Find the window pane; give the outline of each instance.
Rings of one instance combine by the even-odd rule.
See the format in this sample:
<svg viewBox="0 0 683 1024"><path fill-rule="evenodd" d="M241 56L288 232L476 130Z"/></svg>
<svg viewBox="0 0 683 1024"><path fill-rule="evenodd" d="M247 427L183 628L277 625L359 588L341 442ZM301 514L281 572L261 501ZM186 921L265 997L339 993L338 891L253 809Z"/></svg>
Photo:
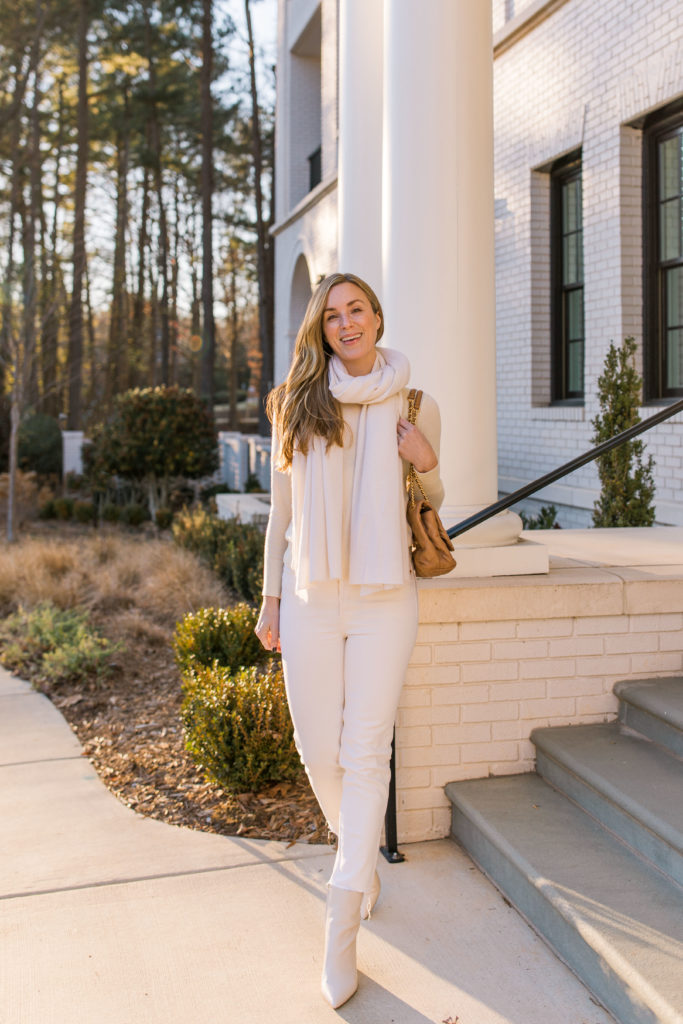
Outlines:
<svg viewBox="0 0 683 1024"><path fill-rule="evenodd" d="M678 259L681 255L681 229L682 205L680 199L672 199L660 206L660 260Z"/></svg>
<svg viewBox="0 0 683 1024"><path fill-rule="evenodd" d="M566 337L569 342L584 339L583 289L579 288L567 293L566 298Z"/></svg>
<svg viewBox="0 0 683 1024"><path fill-rule="evenodd" d="M683 140L683 135L680 134L662 141L659 145L660 162L660 199L667 199L679 195L683 192L682 181L682 169L681 148Z"/></svg>
<svg viewBox="0 0 683 1024"><path fill-rule="evenodd" d="M683 266L678 266L665 271L666 285L666 328L674 328L683 327Z"/></svg>
<svg viewBox="0 0 683 1024"><path fill-rule="evenodd" d="M573 232L581 228L581 182L579 177L563 184L562 189L562 225L563 233Z"/></svg>
<svg viewBox="0 0 683 1024"><path fill-rule="evenodd" d="M571 393L577 393L582 394L584 389L584 345L583 341L577 341L569 344L568 349L568 391Z"/></svg>
<svg viewBox="0 0 683 1024"><path fill-rule="evenodd" d="M563 240L563 272L562 276L564 285L568 285L582 282L582 232L567 235Z"/></svg>
<svg viewBox="0 0 683 1024"><path fill-rule="evenodd" d="M667 332L667 387L671 389L678 389L683 388L683 330L679 329L674 329Z"/></svg>

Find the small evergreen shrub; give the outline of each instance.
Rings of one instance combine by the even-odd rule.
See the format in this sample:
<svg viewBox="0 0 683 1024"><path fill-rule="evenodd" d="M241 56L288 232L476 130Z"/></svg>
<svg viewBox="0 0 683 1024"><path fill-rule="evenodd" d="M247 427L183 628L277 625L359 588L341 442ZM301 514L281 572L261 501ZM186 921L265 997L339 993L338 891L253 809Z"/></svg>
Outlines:
<svg viewBox="0 0 683 1024"><path fill-rule="evenodd" d="M42 602L31 610L20 608L0 624L0 661L13 670L37 675L55 684L68 679L83 680L95 675L99 680L109 672L111 655L122 648L120 644L113 645L99 635L90 623L87 611L59 608L50 602Z"/></svg>
<svg viewBox="0 0 683 1024"><path fill-rule="evenodd" d="M75 501L73 507L73 516L75 520L81 523L91 523L95 521L96 517L96 510L94 504L88 501Z"/></svg>
<svg viewBox="0 0 683 1024"><path fill-rule="evenodd" d="M59 497L54 500L54 506L57 519L64 521L70 520L73 516L74 504L73 499L66 497Z"/></svg>
<svg viewBox="0 0 683 1024"><path fill-rule="evenodd" d="M18 467L25 471L35 471L40 477L51 476L62 476L62 434L56 419L43 413L37 413L29 417L20 424L18 442Z"/></svg>
<svg viewBox="0 0 683 1024"><path fill-rule="evenodd" d="M173 642L176 661L182 674L199 667L207 667L216 663L220 666L235 671L243 667L260 664L270 657L254 633L258 613L255 608L245 603L241 603L229 608L206 608L187 614L176 627Z"/></svg>
<svg viewBox="0 0 683 1024"><path fill-rule="evenodd" d="M43 505L39 511L39 519L46 520L55 519L57 515L54 499L48 499Z"/></svg>
<svg viewBox="0 0 683 1024"><path fill-rule="evenodd" d="M252 602L256 603L260 601L263 583L264 534L255 525L238 523L227 549L227 571L225 575L225 582L241 596Z"/></svg>
<svg viewBox="0 0 683 1024"><path fill-rule="evenodd" d="M171 525L173 517L173 514L170 508L166 507L161 507L156 510L155 521L158 528L162 530L168 529Z"/></svg>
<svg viewBox="0 0 683 1024"><path fill-rule="evenodd" d="M200 507L192 510L184 510L175 517L172 528L175 541L181 546L193 551L214 570L229 588L235 591L244 599L253 603L260 602L263 579L263 560L264 538L260 529L250 524L243 524L236 518L225 520Z"/></svg>
<svg viewBox="0 0 683 1024"><path fill-rule="evenodd" d="M218 666L197 669L185 676L183 681L184 699L181 712L187 750L206 776L226 790L236 792L257 791L269 783L297 777L302 769L294 741L293 727L288 709L281 667L271 663L265 671L254 666L233 672L226 668Z"/></svg>
<svg viewBox="0 0 683 1024"><path fill-rule="evenodd" d="M121 507L113 502L105 502L101 509L100 516L103 521L114 523L119 522L121 517Z"/></svg>
<svg viewBox="0 0 683 1024"><path fill-rule="evenodd" d="M143 505L136 503L129 503L121 508L120 513L120 521L132 526L139 526L150 518L149 510Z"/></svg>
<svg viewBox="0 0 683 1024"><path fill-rule="evenodd" d="M264 490L257 476L253 473L249 473L244 485L244 489L245 493L264 493Z"/></svg>
<svg viewBox="0 0 683 1024"><path fill-rule="evenodd" d="M593 511L593 525L597 527L632 527L653 525L655 520L653 467L653 457L644 458L645 444L638 438L620 445L598 458L597 462L602 491ZM594 428L593 443L597 445L612 438L618 433L640 422L639 408L642 380L634 365L636 341L628 336L620 348L611 343L606 357L604 373L598 378L598 396L601 412L591 421Z"/></svg>
<svg viewBox="0 0 683 1024"><path fill-rule="evenodd" d="M525 530L544 529L559 528L559 523L557 523L557 508L553 505L542 506L537 515L531 515L523 511L519 512Z"/></svg>

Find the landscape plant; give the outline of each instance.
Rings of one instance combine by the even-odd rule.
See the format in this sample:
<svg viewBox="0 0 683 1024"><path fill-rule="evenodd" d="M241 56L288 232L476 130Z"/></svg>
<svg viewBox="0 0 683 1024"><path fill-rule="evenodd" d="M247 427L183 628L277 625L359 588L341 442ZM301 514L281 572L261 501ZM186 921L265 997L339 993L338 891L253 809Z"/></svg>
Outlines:
<svg viewBox="0 0 683 1024"><path fill-rule="evenodd" d="M94 677L102 680L110 670L111 655L122 648L122 644L112 644L98 633L91 623L89 613L85 610L59 608L50 602L42 602L32 609L20 608L0 624L0 661L13 670L55 683L68 679L79 680Z"/></svg>
<svg viewBox="0 0 683 1024"><path fill-rule="evenodd" d="M201 506L190 510L184 510L175 517L172 528L174 540L181 546L187 548L197 555L216 572L226 585L244 599L252 603L260 602L263 580L264 535L257 526L241 523L238 518L224 520Z"/></svg>
<svg viewBox="0 0 683 1024"><path fill-rule="evenodd" d="M137 484L144 489L150 517L155 518L157 509L169 507L169 494L172 484L179 479L200 479L213 473L218 465L217 437L212 416L206 404L191 391L174 386L131 389L116 398L112 415L94 430L86 459L86 471L94 487L106 488L110 477Z"/></svg>
<svg viewBox="0 0 683 1024"><path fill-rule="evenodd" d="M638 438L624 443L596 459L602 491L593 509L593 525L597 527L632 527L651 526L655 523L653 456L645 457L645 444ZM613 437L618 433L640 422L639 407L641 403L642 379L635 366L636 343L634 337L627 337L619 348L611 342L605 361L604 371L598 379L598 398L601 412L591 421L594 428L593 443L597 445Z"/></svg>
<svg viewBox="0 0 683 1024"><path fill-rule="evenodd" d="M205 608L189 613L177 624L173 640L173 646L177 665L182 674L200 667L209 667L215 664L235 671L243 667L259 664L267 660L269 656L254 633L258 614L257 610L249 604L242 602L228 608Z"/></svg>
<svg viewBox="0 0 683 1024"><path fill-rule="evenodd" d="M183 676L184 699L181 712L187 750L206 776L229 792L248 792L257 791L270 783L296 778L302 771L294 740L293 727L288 709L281 666L272 662L264 670L254 666L233 670L218 665L198 668Z"/></svg>

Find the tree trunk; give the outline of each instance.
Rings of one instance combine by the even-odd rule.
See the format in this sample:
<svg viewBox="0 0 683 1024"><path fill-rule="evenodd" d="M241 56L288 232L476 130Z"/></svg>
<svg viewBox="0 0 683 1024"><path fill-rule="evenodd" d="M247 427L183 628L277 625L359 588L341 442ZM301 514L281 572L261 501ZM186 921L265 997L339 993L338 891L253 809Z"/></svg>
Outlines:
<svg viewBox="0 0 683 1024"><path fill-rule="evenodd" d="M268 436L270 428L265 409L265 399L273 384L274 367L273 336L274 289L274 271L271 244L264 216L264 204L262 186L263 160L255 61L254 43L251 18L250 0L245 0L245 11L248 33L251 101L252 105L252 148L254 164L255 190L255 203L257 223L257 260L259 291L259 322L262 358L259 410L259 432Z"/></svg>
<svg viewBox="0 0 683 1024"><path fill-rule="evenodd" d="M128 298L126 286L126 236L128 213L128 200L127 187L130 141L127 88L125 88L123 102L124 123L117 133L117 183L116 220L111 312L106 367L106 404L109 409L114 396L124 389L127 372Z"/></svg>
<svg viewBox="0 0 683 1024"><path fill-rule="evenodd" d="M73 287L69 320L68 356L67 361L69 406L68 411L68 425L71 430L80 429L82 417L83 312L82 305L82 291L86 257L85 248L85 204L87 180L88 142L88 67L87 38L89 7L89 0L80 0L78 31L78 60L79 70L77 124L77 161L74 200L73 259Z"/></svg>
<svg viewBox="0 0 683 1024"><path fill-rule="evenodd" d="M230 336L230 371L229 384L230 406L229 421L231 430L239 430L239 424L237 402L237 369L238 355L237 351L238 343L237 275L237 260L233 245L229 248L230 256L230 266L229 270L230 284L230 307L231 311L230 318L231 331Z"/></svg>
<svg viewBox="0 0 683 1024"><path fill-rule="evenodd" d="M173 252L171 263L171 309L170 332L170 383L177 384L178 366L178 295L179 261L180 213L179 190L179 176L176 172L173 187L174 209Z"/></svg>
<svg viewBox="0 0 683 1024"><path fill-rule="evenodd" d="M169 294L168 271L168 252L169 244L167 219L163 193L163 178L161 126L159 122L156 97L157 83L156 68L152 51L152 38L148 2L145 6L145 30L148 65L148 84L151 101L151 108L149 122L149 137L153 162L154 178L158 207L159 245L158 271L161 278L161 301L159 305L160 337L160 383L167 384L169 377ZM155 365L153 372L156 383L157 373Z"/></svg>
<svg viewBox="0 0 683 1024"><path fill-rule="evenodd" d="M41 324L42 328L41 347L43 390L43 407L45 412L56 417L61 409L61 401L57 391L58 341L60 295L61 297L59 263L57 251L58 233L58 218L60 203L61 160L64 138L64 111L63 82L60 78L58 86L57 132L55 148L55 177L52 201L53 209L49 243L50 249L48 258L46 243L43 247L45 263L43 294L43 308L41 312Z"/></svg>
<svg viewBox="0 0 683 1024"><path fill-rule="evenodd" d="M213 407L214 393L215 337L213 302L212 200L213 182L213 120L211 90L213 59L212 18L212 0L203 0L202 15L201 125L202 149L201 190L202 196L202 296L203 322L200 374L200 394L206 401L209 408Z"/></svg>
<svg viewBox="0 0 683 1024"><path fill-rule="evenodd" d="M149 243L149 235L147 221L149 214L149 174L146 167L143 176L143 188L138 239L138 274L137 289L133 305L132 330L132 345L138 354L137 362L140 366L144 365L145 337L145 291L146 269L146 255ZM135 386L139 384L142 376L139 370L134 376L129 370L128 386Z"/></svg>
<svg viewBox="0 0 683 1024"><path fill-rule="evenodd" d="M15 531L16 509L16 480L18 461L18 439L22 399L16 387L12 390L10 416L9 463L6 529L7 541L11 544L16 538Z"/></svg>

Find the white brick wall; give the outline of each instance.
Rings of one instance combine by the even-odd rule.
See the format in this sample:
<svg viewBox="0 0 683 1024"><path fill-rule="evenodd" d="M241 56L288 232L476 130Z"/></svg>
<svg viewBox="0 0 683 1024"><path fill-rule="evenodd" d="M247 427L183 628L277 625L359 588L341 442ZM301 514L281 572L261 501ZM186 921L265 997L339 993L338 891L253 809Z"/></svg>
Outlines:
<svg viewBox="0 0 683 1024"><path fill-rule="evenodd" d="M622 679L683 673L683 566L675 570L581 569L552 570L548 579L526 578L486 581L420 581L420 630L400 703L396 732L399 841L415 841L448 835L451 810L442 789L448 781L529 771L534 768L534 749L528 737L535 727L597 722L613 718L618 705L612 687ZM438 602L430 599L436 589Z"/></svg>
<svg viewBox="0 0 683 1024"><path fill-rule="evenodd" d="M645 4L625 4L620 0L569 0L497 56L494 65L495 120L499 469L502 490L508 491L552 469L591 446L591 421L597 411L596 384L609 343L632 333L642 343L642 248L641 133L627 123L683 94L683 7L678 0L661 0ZM547 207L545 175L538 170L577 146L582 146L585 281L586 409L549 407L549 285L547 273L547 240L543 220ZM647 450L655 456L658 518L660 522L683 523L683 416L646 434ZM555 502L565 527L587 525L598 490L597 469L591 463L540 496L542 503ZM493 0L494 32L530 4L515 2L512 13L504 0Z"/></svg>

